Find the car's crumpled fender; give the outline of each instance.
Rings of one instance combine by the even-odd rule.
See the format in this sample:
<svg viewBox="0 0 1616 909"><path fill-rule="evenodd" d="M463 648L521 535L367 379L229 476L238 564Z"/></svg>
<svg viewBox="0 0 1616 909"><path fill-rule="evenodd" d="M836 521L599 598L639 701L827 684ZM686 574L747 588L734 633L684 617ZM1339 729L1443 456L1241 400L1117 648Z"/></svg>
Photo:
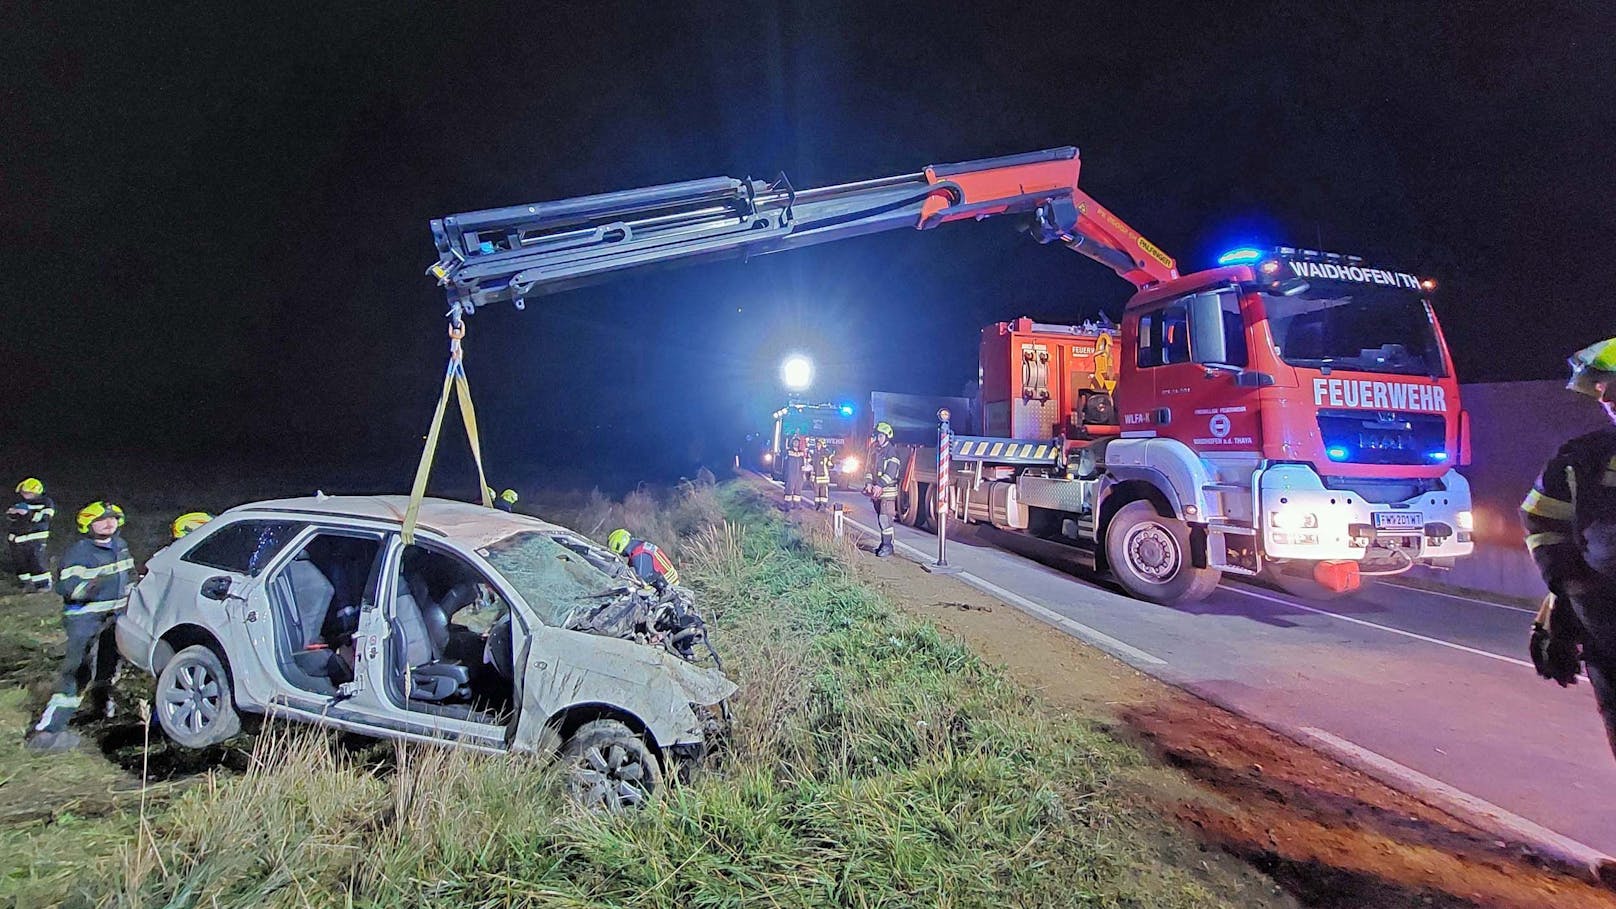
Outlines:
<svg viewBox="0 0 1616 909"><path fill-rule="evenodd" d="M662 747L703 740L702 724L690 705L713 705L733 695L738 686L717 670L693 665L661 648L631 641L547 627L537 633L544 641L534 640L526 661L521 715L514 743L517 747L534 748L540 745L547 719L571 707L586 704L608 705L639 717Z"/></svg>

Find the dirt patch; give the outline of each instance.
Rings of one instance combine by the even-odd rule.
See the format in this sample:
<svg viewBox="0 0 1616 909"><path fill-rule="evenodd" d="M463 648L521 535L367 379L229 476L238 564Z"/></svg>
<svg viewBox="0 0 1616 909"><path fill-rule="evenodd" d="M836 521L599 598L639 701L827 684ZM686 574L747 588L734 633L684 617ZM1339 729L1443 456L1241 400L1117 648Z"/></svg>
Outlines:
<svg viewBox="0 0 1616 909"><path fill-rule="evenodd" d="M1161 761L1129 781L1137 797L1201 835L1203 841L1264 871L1306 905L1322 907L1610 907L1616 909L1616 893L1586 882L1492 836L1270 730L1145 675L1070 636L954 578L927 573L915 564L898 558L878 560L866 554L859 559L860 574L906 612L929 619L1039 693L1050 708L1108 726Z"/></svg>

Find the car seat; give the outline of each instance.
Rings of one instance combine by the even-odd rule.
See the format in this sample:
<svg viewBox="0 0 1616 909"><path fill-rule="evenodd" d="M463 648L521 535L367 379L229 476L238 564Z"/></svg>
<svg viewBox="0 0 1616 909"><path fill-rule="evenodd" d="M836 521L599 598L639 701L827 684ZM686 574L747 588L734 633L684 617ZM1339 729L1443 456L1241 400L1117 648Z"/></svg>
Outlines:
<svg viewBox="0 0 1616 909"><path fill-rule="evenodd" d="M442 701L454 697L469 697L470 670L465 666L441 661L442 654L435 648L421 607L414 596L408 592L410 585L406 583L394 600L394 629L402 641L395 653L400 653L402 665L408 668L409 688L407 695L411 700Z"/></svg>
<svg viewBox="0 0 1616 909"><path fill-rule="evenodd" d="M306 552L298 555L287 568L286 576L293 607L291 611L292 628L291 643L294 651L305 650L309 644L321 642L321 630L333 599L335 587Z"/></svg>

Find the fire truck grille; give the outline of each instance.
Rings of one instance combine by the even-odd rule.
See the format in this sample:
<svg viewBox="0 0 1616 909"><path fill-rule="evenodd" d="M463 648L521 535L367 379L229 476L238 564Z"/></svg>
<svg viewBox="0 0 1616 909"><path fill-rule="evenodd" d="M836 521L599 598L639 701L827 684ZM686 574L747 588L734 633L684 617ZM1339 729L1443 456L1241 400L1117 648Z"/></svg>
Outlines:
<svg viewBox="0 0 1616 909"><path fill-rule="evenodd" d="M1446 424L1444 415L1421 413L1323 410L1318 415L1321 437L1330 460L1347 463L1396 465L1433 464L1446 462L1445 438Z"/></svg>

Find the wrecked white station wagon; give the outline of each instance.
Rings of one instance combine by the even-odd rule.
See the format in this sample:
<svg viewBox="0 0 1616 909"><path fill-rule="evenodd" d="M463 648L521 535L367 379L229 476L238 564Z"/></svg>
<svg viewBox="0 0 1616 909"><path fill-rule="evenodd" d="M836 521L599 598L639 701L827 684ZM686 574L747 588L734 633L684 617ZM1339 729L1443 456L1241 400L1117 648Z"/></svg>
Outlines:
<svg viewBox="0 0 1616 909"><path fill-rule="evenodd" d="M155 714L169 738L194 749L224 741L239 732L242 714L267 714L381 737L441 742L488 751L560 752L575 796L594 806L616 808L639 803L660 786L667 771L697 763L723 728L726 700L737 688L724 675L687 594L677 588L666 597L649 590L613 553L558 525L461 502L427 499L421 506L413 545L400 538L406 497L313 497L240 505L153 556L117 624L117 644L124 658L156 676Z"/></svg>

